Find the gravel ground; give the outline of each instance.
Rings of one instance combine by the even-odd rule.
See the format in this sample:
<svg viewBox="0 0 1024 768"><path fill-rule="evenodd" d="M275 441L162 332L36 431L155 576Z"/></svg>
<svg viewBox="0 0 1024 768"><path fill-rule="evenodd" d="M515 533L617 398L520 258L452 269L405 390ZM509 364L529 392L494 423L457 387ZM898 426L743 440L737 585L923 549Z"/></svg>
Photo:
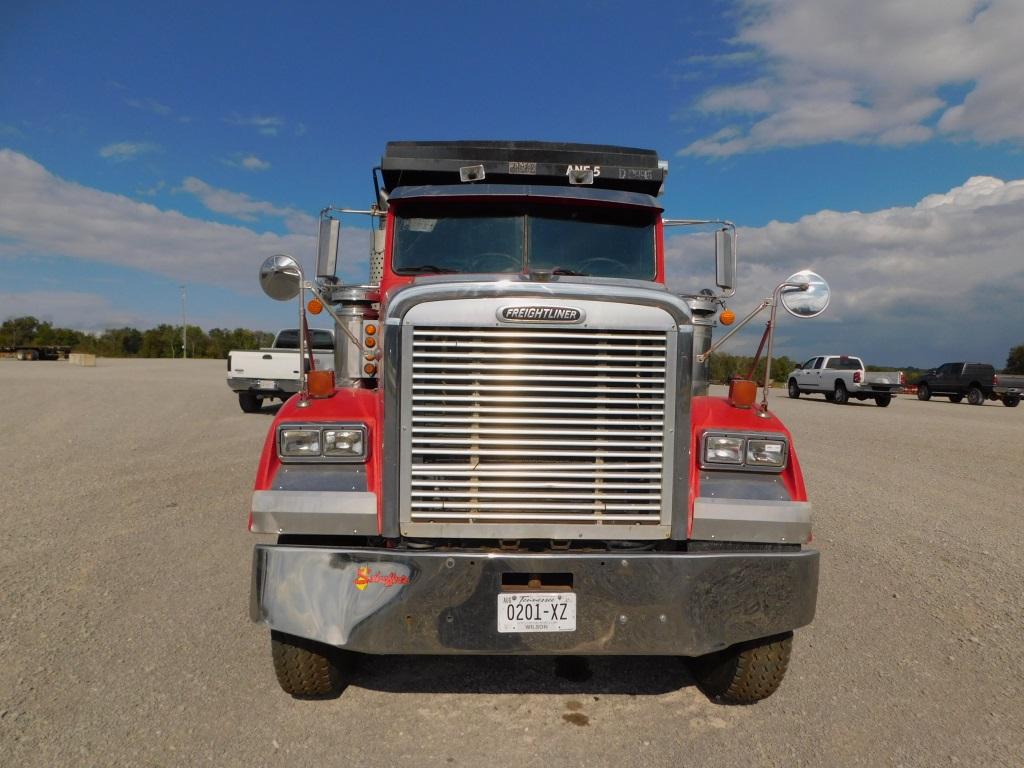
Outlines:
<svg viewBox="0 0 1024 768"><path fill-rule="evenodd" d="M1024 516L1024 410L897 398L888 409L773 394L772 405L792 429L815 511L815 543L824 553L817 619L796 635L790 672L777 695L751 708L710 705L677 659L591 658L574 663L545 658L366 657L347 691L335 701L302 703L279 692L270 664L268 632L247 620L250 551L257 538L244 529L257 456L272 414L244 415L225 386L223 361L101 361L96 368L1 360L0 525L8 539L0 561L0 765L514 765L1019 766L1024 764L1024 617L1022 611Z"/></svg>

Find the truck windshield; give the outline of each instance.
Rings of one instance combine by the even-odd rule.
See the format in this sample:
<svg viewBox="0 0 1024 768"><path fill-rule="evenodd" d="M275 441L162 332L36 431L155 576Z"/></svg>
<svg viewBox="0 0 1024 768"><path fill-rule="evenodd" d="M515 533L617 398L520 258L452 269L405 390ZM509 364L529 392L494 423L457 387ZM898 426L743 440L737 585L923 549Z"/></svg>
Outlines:
<svg viewBox="0 0 1024 768"><path fill-rule="evenodd" d="M459 207L431 202L409 201L396 216L392 269L399 274L484 273L519 273L534 270L552 270L557 274L628 278L650 280L655 277L655 211L643 208L543 206L476 203Z"/></svg>

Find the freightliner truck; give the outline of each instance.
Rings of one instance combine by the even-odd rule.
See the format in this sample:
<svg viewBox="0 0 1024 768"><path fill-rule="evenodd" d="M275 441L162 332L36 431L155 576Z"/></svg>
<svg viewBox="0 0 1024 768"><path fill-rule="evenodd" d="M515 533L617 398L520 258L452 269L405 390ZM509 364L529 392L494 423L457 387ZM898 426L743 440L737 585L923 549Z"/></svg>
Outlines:
<svg viewBox="0 0 1024 768"><path fill-rule="evenodd" d="M728 222L665 218L658 197L668 170L654 151L600 145L463 141L389 143L374 173L375 203L364 211L327 207L321 214L316 276L309 275L292 256L271 256L261 267L260 280L267 295L329 313L335 323L335 370L308 373L270 426L258 467L248 529L277 538L254 547L250 618L269 627L274 671L283 690L297 697L334 697L345 687L352 660L377 654L675 655L689 657L697 684L716 702L753 703L775 692L789 664L793 630L813 621L820 555L811 547L811 512L792 437L749 382L734 382L729 398L707 395L707 361L715 319L734 289L736 229ZM681 297L666 289L665 229L703 226L715 244L718 289ZM362 216L371 221L370 285L342 285L335 276L341 216ZM827 284L800 274L781 284L759 308L773 308L765 331L771 363L771 327L779 298L791 314L813 316L827 303Z"/></svg>

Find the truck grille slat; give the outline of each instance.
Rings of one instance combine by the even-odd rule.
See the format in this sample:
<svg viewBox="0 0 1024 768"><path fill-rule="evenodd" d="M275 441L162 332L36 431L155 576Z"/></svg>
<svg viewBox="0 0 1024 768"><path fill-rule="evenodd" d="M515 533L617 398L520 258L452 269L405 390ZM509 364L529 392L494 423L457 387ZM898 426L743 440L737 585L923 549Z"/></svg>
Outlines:
<svg viewBox="0 0 1024 768"><path fill-rule="evenodd" d="M412 329L411 371L405 385L412 401L405 439L410 463L402 470L408 477L405 504L412 523L503 522L597 525L656 525L661 522L666 393L672 369L666 332L583 328L439 328L419 326Z"/></svg>

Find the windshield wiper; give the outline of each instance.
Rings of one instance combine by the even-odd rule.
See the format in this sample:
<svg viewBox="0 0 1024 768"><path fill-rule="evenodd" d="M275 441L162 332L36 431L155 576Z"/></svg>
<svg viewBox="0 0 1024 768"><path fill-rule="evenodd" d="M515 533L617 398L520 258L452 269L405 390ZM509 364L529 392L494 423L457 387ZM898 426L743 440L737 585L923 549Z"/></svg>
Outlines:
<svg viewBox="0 0 1024 768"><path fill-rule="evenodd" d="M572 276L589 276L589 273L582 272L562 267L556 267L550 271L553 275Z"/></svg>
<svg viewBox="0 0 1024 768"><path fill-rule="evenodd" d="M415 266L398 268L394 271L399 274L452 274L458 271L450 268L441 267L431 264L424 264Z"/></svg>

